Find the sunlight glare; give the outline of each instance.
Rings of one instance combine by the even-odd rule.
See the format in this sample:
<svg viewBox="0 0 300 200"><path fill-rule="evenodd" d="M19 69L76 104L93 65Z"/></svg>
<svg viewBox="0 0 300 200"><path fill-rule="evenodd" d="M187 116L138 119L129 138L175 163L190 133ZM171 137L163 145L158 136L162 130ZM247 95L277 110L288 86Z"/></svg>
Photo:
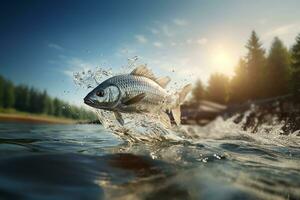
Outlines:
<svg viewBox="0 0 300 200"><path fill-rule="evenodd" d="M212 53L211 58L214 70L217 72L223 73L227 75L232 75L234 71L235 61L229 50L230 49L222 48L224 47L219 47Z"/></svg>

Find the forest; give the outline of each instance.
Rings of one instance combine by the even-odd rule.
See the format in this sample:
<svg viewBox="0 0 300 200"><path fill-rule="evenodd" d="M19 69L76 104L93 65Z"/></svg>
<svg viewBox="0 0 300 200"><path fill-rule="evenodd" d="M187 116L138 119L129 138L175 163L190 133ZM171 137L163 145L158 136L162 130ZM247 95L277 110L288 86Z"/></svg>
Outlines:
<svg viewBox="0 0 300 200"><path fill-rule="evenodd" d="M39 114L44 114L52 116L68 118L76 120L95 120L95 114L91 111L89 111L81 107L78 107L70 104L57 98L53 98L48 95L46 91L40 91L32 87L30 88L25 85L15 85L10 81L1 76L0 77L0 108L9 109L14 109L18 111Z"/></svg>
<svg viewBox="0 0 300 200"><path fill-rule="evenodd" d="M196 82L192 92L192 102L196 103L202 100L208 100L224 104L240 104L245 102L285 95L288 94L299 94L300 88L300 33L296 38L295 45L294 43L289 50L278 37L275 37L268 52L262 47L262 44L258 36L255 31L252 31L251 35L246 45L247 53L244 57L240 58L239 62L235 69L235 73L233 77L228 77L221 73L215 73L210 76L208 83L205 86L200 79Z"/></svg>

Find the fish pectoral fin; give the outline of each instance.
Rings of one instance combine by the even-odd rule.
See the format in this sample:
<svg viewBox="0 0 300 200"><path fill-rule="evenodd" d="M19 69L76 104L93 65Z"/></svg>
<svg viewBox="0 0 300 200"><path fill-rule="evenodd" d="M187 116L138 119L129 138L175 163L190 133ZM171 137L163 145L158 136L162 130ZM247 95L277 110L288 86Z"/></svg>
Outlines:
<svg viewBox="0 0 300 200"><path fill-rule="evenodd" d="M125 105L129 105L134 104L140 102L144 97L145 99L146 94L144 93L140 93L142 94L139 94L135 96L134 97L129 99L122 103Z"/></svg>
<svg viewBox="0 0 300 200"><path fill-rule="evenodd" d="M114 111L114 114L118 122L123 126L124 125L124 121L120 112Z"/></svg>

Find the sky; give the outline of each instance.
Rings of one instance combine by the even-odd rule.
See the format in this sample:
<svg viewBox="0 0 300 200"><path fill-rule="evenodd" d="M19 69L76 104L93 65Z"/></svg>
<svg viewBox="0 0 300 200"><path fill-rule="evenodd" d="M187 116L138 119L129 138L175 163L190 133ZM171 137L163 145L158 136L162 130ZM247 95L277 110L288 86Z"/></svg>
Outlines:
<svg viewBox="0 0 300 200"><path fill-rule="evenodd" d="M300 33L300 0L263 0L257 1L235 0L188 0L184 1L170 0L160 0L94 1L90 0L84 1L71 0L53 1L27 0L25 1L0 1L0 74L18 84L26 84L48 92L51 96L60 98L74 104L82 105L82 99L88 91L75 85L73 79L73 73L89 69L93 70L97 67L111 68L117 72L120 68L128 63L128 58L138 57L138 62L145 64L158 76L170 76L172 81L183 82L193 82L199 78L206 84L211 73L220 72L232 77L239 58L246 55L245 45L252 30L255 30L260 38L264 48L268 49L274 37L278 36L288 48L294 43L296 35Z"/></svg>

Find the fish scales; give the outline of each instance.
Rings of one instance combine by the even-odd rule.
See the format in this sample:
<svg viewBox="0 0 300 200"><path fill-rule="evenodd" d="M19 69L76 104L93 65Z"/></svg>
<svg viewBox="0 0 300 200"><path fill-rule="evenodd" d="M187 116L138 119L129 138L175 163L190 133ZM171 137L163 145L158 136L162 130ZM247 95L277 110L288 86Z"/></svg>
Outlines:
<svg viewBox="0 0 300 200"><path fill-rule="evenodd" d="M145 98L143 99L141 103L150 104L159 104L166 98L167 94L157 83L152 80L145 77L140 76L128 75L119 75L107 80L110 84L114 84L118 86L123 93L125 94L123 98L125 99L129 99L139 94L144 93L146 94Z"/></svg>

